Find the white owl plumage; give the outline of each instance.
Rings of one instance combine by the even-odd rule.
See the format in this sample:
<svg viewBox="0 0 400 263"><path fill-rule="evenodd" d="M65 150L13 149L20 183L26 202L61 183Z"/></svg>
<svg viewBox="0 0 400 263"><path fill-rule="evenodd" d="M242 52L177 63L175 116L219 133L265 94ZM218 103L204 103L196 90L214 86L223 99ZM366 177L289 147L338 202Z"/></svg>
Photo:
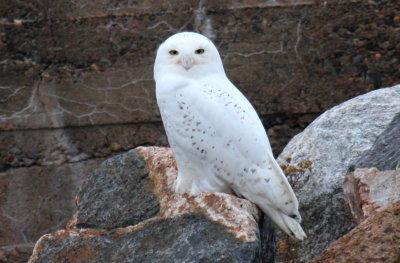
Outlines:
<svg viewBox="0 0 400 263"><path fill-rule="evenodd" d="M158 49L154 68L154 78L156 82L156 97L167 136L177 162L178 172L176 191L193 195L202 192L217 192L234 193L247 199L256 204L284 231L292 237L303 240L306 236L300 225L301 219L298 209L298 201L282 170L274 158L266 132L255 110L246 98L230 81L226 76L218 50L210 40L201 34L190 32L182 32L169 37Z"/></svg>

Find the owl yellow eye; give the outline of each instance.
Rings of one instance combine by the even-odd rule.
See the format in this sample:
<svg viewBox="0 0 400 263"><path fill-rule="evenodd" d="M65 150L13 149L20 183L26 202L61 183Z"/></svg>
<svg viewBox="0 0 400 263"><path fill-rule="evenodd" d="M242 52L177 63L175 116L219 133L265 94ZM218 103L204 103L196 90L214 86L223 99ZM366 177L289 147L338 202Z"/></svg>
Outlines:
<svg viewBox="0 0 400 263"><path fill-rule="evenodd" d="M179 52L176 50L170 50L169 53L171 55L177 55Z"/></svg>
<svg viewBox="0 0 400 263"><path fill-rule="evenodd" d="M206 51L203 49L197 49L196 51L195 49L195 54L202 54Z"/></svg>

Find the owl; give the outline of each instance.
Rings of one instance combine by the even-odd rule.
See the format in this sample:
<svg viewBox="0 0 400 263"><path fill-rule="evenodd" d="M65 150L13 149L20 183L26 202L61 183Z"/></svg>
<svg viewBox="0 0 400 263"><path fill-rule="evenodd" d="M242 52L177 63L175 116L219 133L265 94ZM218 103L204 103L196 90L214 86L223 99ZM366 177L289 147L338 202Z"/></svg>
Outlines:
<svg viewBox="0 0 400 263"><path fill-rule="evenodd" d="M298 201L282 170L275 159L265 130L255 110L247 99L227 78L219 52L211 40L200 34L192 32L182 32L171 36L160 45L157 51L154 68L154 77L156 84L156 96L164 127L177 164L178 172L175 190L179 193L186 193L193 195L203 192L217 192L232 193L245 198L254 203L286 233L295 239L302 240L307 237L300 225L301 219L298 209Z"/></svg>

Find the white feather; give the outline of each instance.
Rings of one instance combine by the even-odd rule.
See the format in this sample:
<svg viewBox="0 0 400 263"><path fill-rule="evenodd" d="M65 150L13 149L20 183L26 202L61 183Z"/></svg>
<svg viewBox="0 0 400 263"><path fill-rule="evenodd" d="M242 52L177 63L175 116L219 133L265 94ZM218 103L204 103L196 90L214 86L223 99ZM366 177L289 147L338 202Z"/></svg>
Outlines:
<svg viewBox="0 0 400 263"><path fill-rule="evenodd" d="M179 33L166 40L159 48L157 54L154 73L156 84L157 101L170 145L174 153L178 168L178 176L176 186L177 191L183 193L196 194L200 192L233 192L257 204L283 231L300 240L307 237L299 224L301 220L298 210L298 202L285 176L273 156L271 148L267 135L257 114L253 107L240 91L226 77L218 51L211 41L201 35L194 33ZM169 54L170 50L175 50L179 53L175 55ZM195 52L200 49L204 49L203 55Z"/></svg>

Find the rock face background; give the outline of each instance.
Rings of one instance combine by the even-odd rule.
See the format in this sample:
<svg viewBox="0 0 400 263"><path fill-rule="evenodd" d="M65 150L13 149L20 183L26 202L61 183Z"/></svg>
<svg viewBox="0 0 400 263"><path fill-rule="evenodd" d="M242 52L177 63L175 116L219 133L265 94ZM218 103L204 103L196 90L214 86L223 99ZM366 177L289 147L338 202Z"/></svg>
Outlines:
<svg viewBox="0 0 400 263"><path fill-rule="evenodd" d="M396 1L314 1L310 0L240 1L159 1L156 5L149 2L88 0L64 1L22 1L2 0L0 4L0 227L0 260L32 246L38 237L64 225L73 212L73 199L84 176L107 157L140 145L167 145L155 100L152 67L155 51L160 42L173 33L184 30L199 31L213 39L219 48L229 77L249 98L256 108L268 129L276 155L293 135L299 132L321 113L343 101L371 90L392 85L400 79L399 44L400 4Z"/></svg>

